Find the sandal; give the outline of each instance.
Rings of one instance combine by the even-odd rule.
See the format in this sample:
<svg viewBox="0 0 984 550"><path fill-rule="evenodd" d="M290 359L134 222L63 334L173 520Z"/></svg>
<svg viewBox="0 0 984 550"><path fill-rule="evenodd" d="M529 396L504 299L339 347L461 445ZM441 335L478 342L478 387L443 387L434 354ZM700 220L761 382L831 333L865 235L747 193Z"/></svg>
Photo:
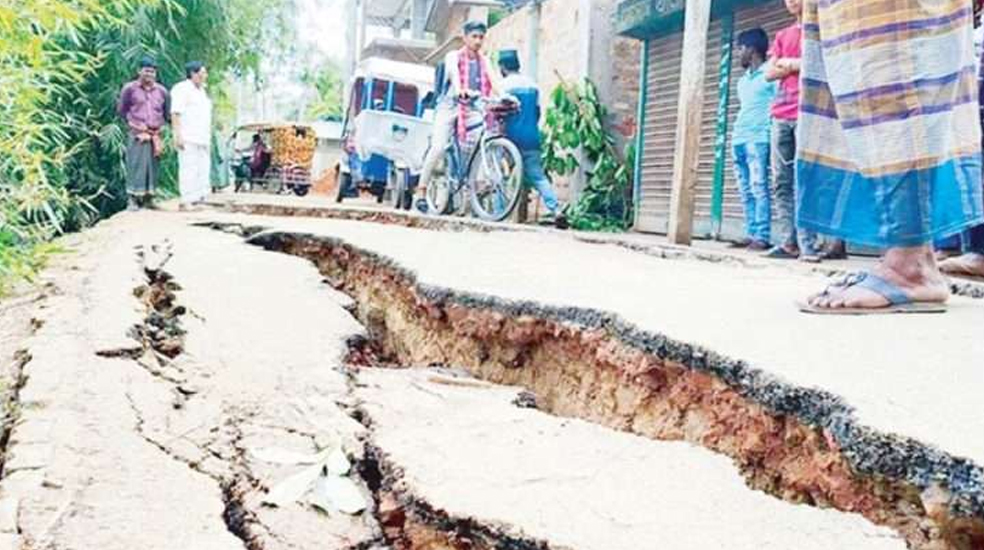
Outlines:
<svg viewBox="0 0 984 550"><path fill-rule="evenodd" d="M771 249L762 255L763 258L774 259L791 260L799 258L799 252L791 252L781 246L776 246Z"/></svg>
<svg viewBox="0 0 984 550"><path fill-rule="evenodd" d="M799 261L810 264L818 264L822 263L822 255L814 253L802 253L799 257Z"/></svg>
<svg viewBox="0 0 984 550"><path fill-rule="evenodd" d="M846 251L842 249L832 249L821 252L819 256L823 260L844 260L848 259L848 255Z"/></svg>
<svg viewBox="0 0 984 550"><path fill-rule="evenodd" d="M838 308L815 306L806 302L797 302L800 311L805 313L825 315L874 315L904 313L943 313L947 311L947 305L942 303L916 302L907 296L901 288L883 278L869 272L862 272L849 275L827 287L821 295L828 296L834 291L842 292L852 287L867 289L885 298L890 303L884 307L870 308L859 307L849 308Z"/></svg>

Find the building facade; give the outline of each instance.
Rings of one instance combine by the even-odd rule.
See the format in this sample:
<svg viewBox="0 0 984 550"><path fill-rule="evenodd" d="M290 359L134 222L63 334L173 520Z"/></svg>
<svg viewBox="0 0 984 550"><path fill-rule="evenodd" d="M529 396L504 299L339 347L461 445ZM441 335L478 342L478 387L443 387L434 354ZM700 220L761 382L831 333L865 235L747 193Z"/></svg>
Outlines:
<svg viewBox="0 0 984 550"><path fill-rule="evenodd" d="M704 97L702 109L700 150L695 202L693 235L700 237L740 238L743 234L743 212L734 177L731 158L730 129L738 110L736 83L742 72L739 61L733 53L734 38L743 30L760 27L766 30L771 40L777 32L795 21L786 9L783 0L758 0L738 1L716 0L712 6L712 17L707 39ZM642 82L638 106L640 132L637 142L635 229L643 232L666 233L669 216L675 145L676 124L680 85L683 38L683 0L624 0L618 7L615 19L619 34L640 41L643 51L640 72Z"/></svg>

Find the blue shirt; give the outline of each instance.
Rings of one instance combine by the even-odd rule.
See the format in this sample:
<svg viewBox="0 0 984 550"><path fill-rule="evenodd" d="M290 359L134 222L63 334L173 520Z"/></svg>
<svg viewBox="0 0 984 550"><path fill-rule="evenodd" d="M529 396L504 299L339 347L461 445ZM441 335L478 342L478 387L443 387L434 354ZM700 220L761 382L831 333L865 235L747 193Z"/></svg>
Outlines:
<svg viewBox="0 0 984 550"><path fill-rule="evenodd" d="M531 78L517 73L507 76L500 85L505 92L515 97L520 102L520 111L506 120L505 133L516 146L523 151L530 151L537 150L541 147L539 128L540 109L539 102L539 93L537 85Z"/></svg>
<svg viewBox="0 0 984 550"><path fill-rule="evenodd" d="M740 105L739 111L733 127L732 144L737 145L752 143L770 143L771 113L771 105L777 93L776 83L767 81L765 77L764 64L754 71L747 70L737 83L737 92Z"/></svg>

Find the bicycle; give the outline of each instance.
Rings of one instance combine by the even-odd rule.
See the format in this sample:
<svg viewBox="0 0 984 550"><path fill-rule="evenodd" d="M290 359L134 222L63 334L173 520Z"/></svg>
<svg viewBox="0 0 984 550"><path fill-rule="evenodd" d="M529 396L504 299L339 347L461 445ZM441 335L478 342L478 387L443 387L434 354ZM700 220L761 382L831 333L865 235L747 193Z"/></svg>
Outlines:
<svg viewBox="0 0 984 550"><path fill-rule="evenodd" d="M486 221L502 221L509 217L518 205L523 185L523 168L522 157L518 148L498 131L497 124L493 126L488 123L490 117L498 123L499 119L516 109L515 103L507 100L474 99L482 120L467 127L468 132L480 132L475 145L467 152L456 134L445 151L444 172L435 170L425 190L428 211L442 215L453 212L464 216L469 205L473 214ZM470 200L465 202L466 192Z"/></svg>

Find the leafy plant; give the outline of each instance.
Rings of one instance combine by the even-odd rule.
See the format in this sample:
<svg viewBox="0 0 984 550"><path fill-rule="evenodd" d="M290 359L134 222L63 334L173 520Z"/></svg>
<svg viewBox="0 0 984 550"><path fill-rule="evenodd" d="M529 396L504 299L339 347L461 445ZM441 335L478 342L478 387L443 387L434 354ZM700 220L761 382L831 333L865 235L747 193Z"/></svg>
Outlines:
<svg viewBox="0 0 984 550"><path fill-rule="evenodd" d="M340 69L334 62L328 61L320 70L304 75L302 82L313 87L317 93L317 98L308 108L307 116L312 119L320 119L341 118L343 113L343 103L344 85Z"/></svg>
<svg viewBox="0 0 984 550"><path fill-rule="evenodd" d="M576 203L569 206L565 212L572 227L580 230L601 231L622 231L630 227L632 218L632 171L634 148L630 147L621 156L616 149L615 141L605 124L606 110L599 100L596 87L588 78L576 86L562 79L551 95L551 103L545 115L544 138L544 165L549 174L563 176L573 175L581 167L583 159L588 180Z"/></svg>
<svg viewBox="0 0 984 550"><path fill-rule="evenodd" d="M264 53L276 56L289 49L290 35L286 31L292 0L0 0L0 295L12 279L31 278L51 249L46 243L57 234L86 226L123 207L123 148L127 135L114 110L121 85L134 78L138 59L147 53L156 56L161 64L161 80L168 86L183 78L183 64L192 59L204 60L214 77L212 95L221 101L228 72L257 72ZM174 180L175 167L173 155L167 155L164 167L164 185Z"/></svg>

